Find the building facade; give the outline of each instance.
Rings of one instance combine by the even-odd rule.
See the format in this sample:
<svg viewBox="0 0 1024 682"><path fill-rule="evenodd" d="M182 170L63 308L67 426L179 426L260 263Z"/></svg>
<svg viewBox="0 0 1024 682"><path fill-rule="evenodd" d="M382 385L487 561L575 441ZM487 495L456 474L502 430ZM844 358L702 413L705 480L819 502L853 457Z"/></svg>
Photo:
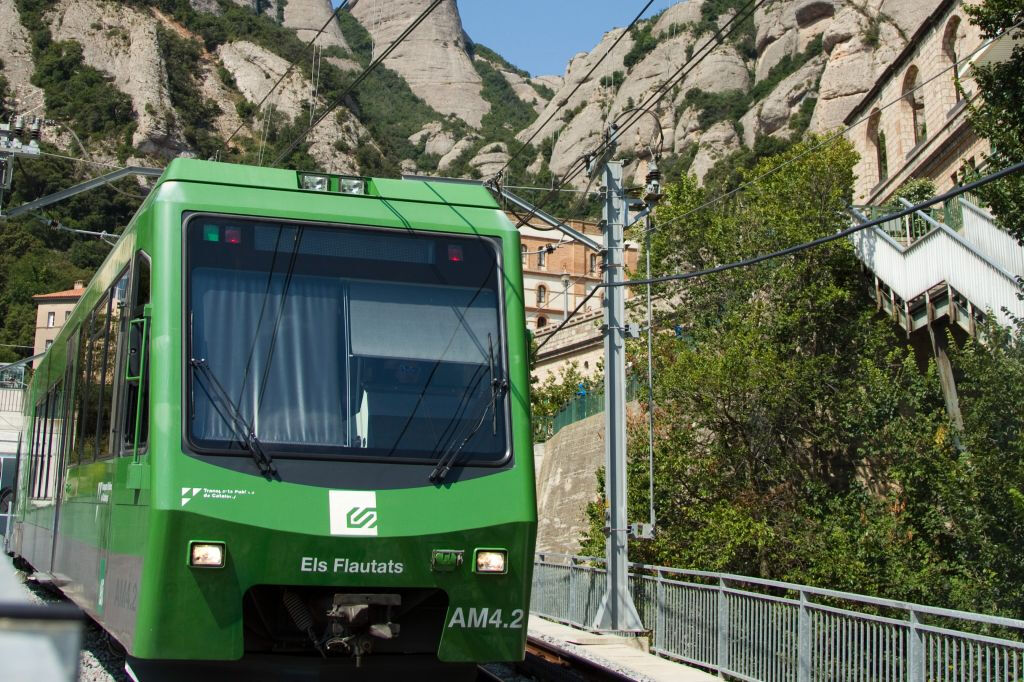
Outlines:
<svg viewBox="0 0 1024 682"><path fill-rule="evenodd" d="M33 354L37 355L46 351L53 342L65 322L84 291L84 282L80 280L75 282L72 289L33 296L33 300L37 306L37 312Z"/></svg>
<svg viewBox="0 0 1024 682"><path fill-rule="evenodd" d="M971 67L984 53L980 29L969 22L961 0L943 0L922 24L904 49L883 73L844 121L848 126L866 118L866 124L855 125L847 135L861 157L856 167L855 204L878 205L887 202L904 182L911 179L927 178L933 181L938 192L947 191L962 181L965 168L972 168L981 163L990 150L989 143L975 134L967 120L968 102L977 92Z"/></svg>
<svg viewBox="0 0 1024 682"><path fill-rule="evenodd" d="M528 224L520 228L527 328L539 333L560 323L603 279L601 255L556 231ZM595 223L580 221L567 221L568 225L600 241L603 233ZM636 270L638 250L635 244L627 242L625 260L628 273ZM581 313L600 310L603 297L599 291L585 306Z"/></svg>

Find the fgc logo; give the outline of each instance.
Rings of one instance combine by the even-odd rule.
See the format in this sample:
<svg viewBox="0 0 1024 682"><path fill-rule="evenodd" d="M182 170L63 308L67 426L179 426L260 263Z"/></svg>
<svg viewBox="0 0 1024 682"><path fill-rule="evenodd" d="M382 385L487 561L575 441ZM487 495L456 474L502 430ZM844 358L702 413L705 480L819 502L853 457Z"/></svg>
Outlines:
<svg viewBox="0 0 1024 682"><path fill-rule="evenodd" d="M329 494L329 509L330 531L331 535L359 536L378 536L378 520L376 498L376 493L372 491L351 491L331 490Z"/></svg>

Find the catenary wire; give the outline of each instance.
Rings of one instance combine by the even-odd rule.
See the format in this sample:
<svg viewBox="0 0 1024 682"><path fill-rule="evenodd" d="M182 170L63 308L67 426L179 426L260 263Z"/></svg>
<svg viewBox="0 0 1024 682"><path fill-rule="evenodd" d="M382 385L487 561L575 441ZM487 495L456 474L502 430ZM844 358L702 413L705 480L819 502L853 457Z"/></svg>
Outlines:
<svg viewBox="0 0 1024 682"><path fill-rule="evenodd" d="M847 237L858 232L913 213L1004 177L1024 170L1024 162L1019 162L965 185L956 187L945 193L903 209L850 227L832 234L807 242L791 246L781 250L702 270L685 273L677 273L658 277L635 280L629 280L613 284L599 283L592 290L568 316L549 335L536 349L538 351L560 331L583 307L586 302L599 290L613 286L621 287L638 286L693 279L734 269L752 266L770 260L787 256Z"/></svg>
<svg viewBox="0 0 1024 682"><path fill-rule="evenodd" d="M583 85L589 81L591 76L608 55L612 53L619 43L634 27L651 6L655 0L649 0L620 35L615 40L612 44L577 84L573 89L561 102L551 114L519 148L497 172L494 177L498 177L524 152L540 133L557 115Z"/></svg>
<svg viewBox="0 0 1024 682"><path fill-rule="evenodd" d="M583 155L570 165L557 187L548 192L534 208L526 220L522 219L516 227L520 227L539 210L550 201L557 192L584 171L590 159L603 153L627 130L639 120L643 110L653 106L679 82L684 78L718 47L763 5L774 0L749 0L746 4L698 48L699 55L692 56L671 76L662 83L646 101L635 109L637 114L620 128L610 135L590 153Z"/></svg>
<svg viewBox="0 0 1024 682"><path fill-rule="evenodd" d="M407 28L393 41L391 45L368 65L338 96L333 103L327 106L299 136L289 143L283 152L276 157L272 165L276 166L293 151L310 133L321 122L336 110L353 91L434 11L444 0L433 0L429 6L413 20Z"/></svg>
<svg viewBox="0 0 1024 682"><path fill-rule="evenodd" d="M260 110L265 102L295 67L300 59L306 58L306 52L312 48L315 42L327 28L337 17L341 11L347 7L349 0L343 0L317 32L312 39L307 42L298 58L290 63L286 69L259 102L256 106L256 111ZM226 150L229 143L241 129L246 125L243 120L223 143L221 148Z"/></svg>
<svg viewBox="0 0 1024 682"><path fill-rule="evenodd" d="M915 92L952 70L970 61L979 53L991 45L991 41L987 41L958 61L953 63L906 92L856 120L845 128L839 130L823 139L822 141L751 179L744 182L731 190L704 202L683 214L659 223L655 229L659 229L679 221L735 194L758 181L770 176L782 169L816 151L831 144L860 125L868 121L876 114L900 103L910 94ZM1006 29L998 36L994 40L1024 25L1024 18L1014 25ZM970 102L973 98L965 100Z"/></svg>

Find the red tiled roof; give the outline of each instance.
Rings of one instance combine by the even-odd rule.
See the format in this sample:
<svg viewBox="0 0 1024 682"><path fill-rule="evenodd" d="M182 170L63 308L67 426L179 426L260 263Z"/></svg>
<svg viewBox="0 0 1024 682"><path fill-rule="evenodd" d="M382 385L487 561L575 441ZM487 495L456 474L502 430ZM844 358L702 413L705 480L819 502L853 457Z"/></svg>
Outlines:
<svg viewBox="0 0 1024 682"><path fill-rule="evenodd" d="M69 299L79 299L86 289L80 288L37 295L33 296L33 300Z"/></svg>

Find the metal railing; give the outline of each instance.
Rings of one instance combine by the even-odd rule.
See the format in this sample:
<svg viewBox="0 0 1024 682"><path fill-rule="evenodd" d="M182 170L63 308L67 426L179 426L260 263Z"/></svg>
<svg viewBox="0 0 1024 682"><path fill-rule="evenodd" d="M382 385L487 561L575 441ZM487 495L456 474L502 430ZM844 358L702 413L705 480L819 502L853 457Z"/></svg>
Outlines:
<svg viewBox="0 0 1024 682"><path fill-rule="evenodd" d="M1024 620L978 614L750 577L630 563L630 589L642 619L651 636L651 650L664 657L706 668L728 677L754 682L858 680L909 682L1006 682L1024 679ZM535 561L531 613L590 630L605 589L604 559L539 553Z"/></svg>
<svg viewBox="0 0 1024 682"><path fill-rule="evenodd" d="M545 415L534 415L534 442L543 442L552 437L566 426L603 412L604 408L604 394L603 389L597 389L572 399L553 416ZM626 393L626 401L634 401L639 393L640 383L638 376L632 376L627 380Z"/></svg>
<svg viewBox="0 0 1024 682"><path fill-rule="evenodd" d="M23 403L25 391L23 387L0 387L0 412L12 412L21 413L23 410Z"/></svg>

